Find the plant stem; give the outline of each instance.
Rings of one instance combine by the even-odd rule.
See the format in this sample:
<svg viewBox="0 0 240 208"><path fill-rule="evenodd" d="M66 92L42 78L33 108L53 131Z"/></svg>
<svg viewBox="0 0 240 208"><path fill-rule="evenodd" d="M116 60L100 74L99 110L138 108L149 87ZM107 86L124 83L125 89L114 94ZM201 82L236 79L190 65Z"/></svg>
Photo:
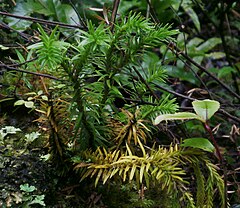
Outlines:
<svg viewBox="0 0 240 208"><path fill-rule="evenodd" d="M205 131L206 130L209 134L210 138L212 141L216 150L216 153L220 163L221 165L223 161L223 158L220 152L219 146L218 145L212 133L212 131L210 127L206 121L204 124Z"/></svg>
<svg viewBox="0 0 240 208"><path fill-rule="evenodd" d="M209 133L210 138L214 144L216 151L217 155L220 165L221 169L222 167L223 172L224 188L224 198L225 198L224 202L223 207L227 208L228 207L227 204L227 198L228 200L227 193L227 180L226 165L224 163L223 157L221 153L218 145L214 137L211 129L208 123L206 122L205 121L204 126L205 130Z"/></svg>

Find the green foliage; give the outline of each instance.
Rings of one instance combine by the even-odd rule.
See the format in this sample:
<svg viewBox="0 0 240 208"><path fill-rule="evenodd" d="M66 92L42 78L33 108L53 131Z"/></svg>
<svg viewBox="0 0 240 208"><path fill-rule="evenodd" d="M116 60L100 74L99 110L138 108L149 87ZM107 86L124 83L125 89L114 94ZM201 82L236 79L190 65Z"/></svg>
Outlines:
<svg viewBox="0 0 240 208"><path fill-rule="evenodd" d="M219 190L222 203L224 203L224 198L223 193L224 187L224 183L219 174L216 174L214 167L207 159L205 155L201 152L196 150L189 150L185 151L179 150L177 146L168 149L159 147L157 150L152 149L149 153L142 152L142 156L133 155L127 144L127 150L124 154L117 150L110 152L105 149L97 149L94 153L90 152L85 152L84 158L89 162L79 162L74 168L80 173L82 180L88 177L95 177L95 185L97 185L101 179L104 185L109 180L115 177L120 177L124 183L124 181L128 181L129 183L133 180L137 183L139 188L141 184L146 184L146 186L150 188L155 183L159 184L165 195L168 199L168 204L179 203L183 205L184 203L186 207L199 207L195 204L210 207L212 202L204 200L208 196L203 194L208 190L209 186L214 187L214 186ZM194 169L197 187L197 195L196 202L186 186L190 183L185 176L187 174L183 168L187 164ZM200 170L200 164L204 166L209 172L205 178L201 168ZM205 186L206 179L209 184Z"/></svg>
<svg viewBox="0 0 240 208"><path fill-rule="evenodd" d="M161 122L165 120L167 121L170 120L184 120L195 119L200 121L206 125L208 120L219 110L220 106L219 102L217 101L211 100L205 99L207 100L198 101L194 101L192 102L193 108L196 113L197 114L186 112L180 112L172 114L165 114L158 116L157 117L154 122L156 126L157 125ZM182 146L202 149L209 152L213 152L215 148L214 147L209 140L202 138L190 138L184 140ZM218 152L218 147L216 147L216 144L214 144L217 149ZM213 140L215 139L210 138Z"/></svg>
<svg viewBox="0 0 240 208"><path fill-rule="evenodd" d="M208 120L219 110L220 106L219 102L217 101L206 99L207 100L199 101L194 101L192 102L193 108L196 113L197 114L186 112L180 112L173 114L165 114L158 116L155 120L155 125L159 124L161 121L166 120L175 120L196 119L201 121L204 123Z"/></svg>
<svg viewBox="0 0 240 208"><path fill-rule="evenodd" d="M215 51L216 46L217 46L222 43L220 38L211 38L207 40L202 39L198 37L195 37L189 40L188 36L190 35L183 33L182 33L178 35L177 40L177 44L178 48L187 53L193 60L199 64L200 64L207 58L211 58L212 60L216 60L221 59L225 57L225 53L219 51ZM200 70L194 66L190 65L189 64L184 62L182 59L178 59L174 53L167 48L167 46L162 46L161 49L162 53L165 54L165 62L167 63L172 61L176 61L176 65L168 65L167 68L168 75L179 78L182 80L184 80L199 86L200 84L199 78L194 74Z"/></svg>
<svg viewBox="0 0 240 208"><path fill-rule="evenodd" d="M25 191L23 192L28 192L29 193L34 191L35 190L37 189L33 186L29 186L29 184L22 184L24 185L20 185L20 190Z"/></svg>
<svg viewBox="0 0 240 208"><path fill-rule="evenodd" d="M192 102L193 108L197 115L201 117L201 119L205 122L211 118L219 109L220 107L220 103L218 101L210 100L205 100L201 101L194 101Z"/></svg>
<svg viewBox="0 0 240 208"><path fill-rule="evenodd" d="M116 23L114 33L110 32L110 28L106 27L103 23L96 27L90 22L88 22L88 32L80 31L79 44L72 47L75 54L68 65L65 61L62 66L64 71L68 74L71 83L74 88L74 95L72 109L73 114L77 115L75 129L74 127L75 134L82 148L90 147L94 148L108 143L107 138L112 135L107 134L106 124L109 123L109 117L116 109L113 102L117 98L124 98L120 90L126 91L129 95L131 99L148 99L151 92L146 86L151 84L151 82L157 75L160 82L166 77L163 70L159 70L159 65L152 62L149 67L142 67L140 63L144 61L144 54L154 47L162 44L167 39L171 39L172 35L177 34L177 30L170 30L170 26L165 26L155 25L146 20L139 14L130 14L127 18L123 18ZM171 111L175 110L175 106L170 104L170 101L166 98L162 107ZM90 83L86 81L90 77L96 77L98 81ZM134 90L128 93L128 88ZM147 75L142 78L141 74ZM134 79L136 81L129 82ZM81 128L80 134L78 133ZM140 73L139 75L136 70Z"/></svg>
<svg viewBox="0 0 240 208"><path fill-rule="evenodd" d="M182 144L180 145L186 147L190 147L202 149L209 152L214 152L215 149L211 142L207 139L203 138L190 138L188 139L184 139Z"/></svg>
<svg viewBox="0 0 240 208"><path fill-rule="evenodd" d="M205 138L195 138L185 139L179 147L171 144L169 148L153 145L158 127L152 125L152 121L158 114L162 114L155 119L155 125L164 120L175 120L196 119L206 123L220 107L218 102L213 100L193 101L193 107L196 113L175 113L178 108L176 101L169 93L162 93L160 97L158 86L169 86L168 75L200 86L198 69L194 67L189 72L189 65L169 51L169 41L175 42L174 37L178 35L177 45L181 50L185 50L190 57L199 64L210 57L214 60L225 57L225 53L212 51L223 42L220 38L213 37L205 40L197 37L193 38L176 30L172 30L170 26L155 24L138 13L130 12L130 14L117 16L116 22L112 27L104 23L94 24L96 21L86 21L87 30L76 30L71 43L62 40L57 26L49 34L39 24L40 42L28 46L29 53L26 59L20 51L16 51L20 64L33 58L37 60L25 64L28 71L36 69L58 77L59 82L53 81L43 82L44 93L38 89L27 98L22 94L15 105L24 105L28 108L32 108L41 116L36 120L47 130L46 145L49 149L49 158L64 176L74 168L83 182L88 178L94 181L95 187L102 183L110 186L120 181L121 187L127 187L126 183L137 185L127 192L129 196L133 196L129 202L129 207L154 207L156 199L144 198L145 186L150 190L158 187L160 205L166 207L213 207L213 201L219 198L220 206L224 208L224 183L215 166L209 161L204 151L213 152L215 147ZM57 1L49 0L30 1L19 1L13 13L24 15L38 14L47 16L51 19L73 24L80 23L77 14L78 4L67 5ZM158 1L153 0L146 13L147 18L151 10L151 18L156 21L159 16L162 23L178 15L188 15L199 33L202 27L193 1L162 0L160 6ZM133 1L121 2L120 11L126 12L133 7L139 6L138 10L146 10L147 2ZM11 18L7 19L13 28L24 30L32 23L21 20L19 25ZM231 67L216 72L220 78L235 72L235 68ZM44 205L43 200L44 196L30 197L26 201ZM108 14L107 2L97 1L93 5L104 5L103 10L105 21ZM26 135L26 142L30 143L40 136L36 133ZM32 193L31 186L21 186L26 193ZM24 76L27 87L32 89L34 85ZM159 55L154 52L159 50L164 59L159 60ZM83 1L84 6L92 7L91 3ZM170 64L163 67L163 62ZM176 60L176 66L171 62ZM182 137L174 133L177 138ZM141 194L135 194L139 190ZM1 46L2 50L7 48ZM196 186L196 190L191 189Z"/></svg>
<svg viewBox="0 0 240 208"><path fill-rule="evenodd" d="M22 131L20 130L22 129L16 128L13 126L6 126L0 129L0 142L3 142L3 139L9 134L17 134L15 133Z"/></svg>
<svg viewBox="0 0 240 208"><path fill-rule="evenodd" d="M38 56L38 62L39 62L41 66L40 68L44 68L46 66L50 69L54 69L62 62L65 52L63 51L66 51L69 44L58 40L59 38L59 33L58 35L56 34L57 30L57 27L52 31L50 36L47 35L47 34L39 24L38 27L41 34L40 37L42 42L37 43L28 47L28 49L32 49L37 51L36 52Z"/></svg>
<svg viewBox="0 0 240 208"><path fill-rule="evenodd" d="M36 190L36 187L34 186L29 186L29 184L22 184L21 186L20 184L20 189L22 192L22 200L21 198L22 203L21 207L24 208L32 207L33 206L37 204L42 206L40 207L44 207L46 206L44 202L45 195L37 195L32 193Z"/></svg>

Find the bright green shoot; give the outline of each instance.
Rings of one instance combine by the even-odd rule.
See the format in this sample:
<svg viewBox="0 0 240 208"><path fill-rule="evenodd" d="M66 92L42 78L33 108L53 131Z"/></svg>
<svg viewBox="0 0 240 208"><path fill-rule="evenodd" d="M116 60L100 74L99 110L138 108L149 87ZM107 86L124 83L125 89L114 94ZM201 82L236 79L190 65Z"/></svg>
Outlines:
<svg viewBox="0 0 240 208"><path fill-rule="evenodd" d="M210 152L214 152L214 146L218 154L217 155L219 160L222 161L222 157L220 153L219 148L214 138L211 130L208 124L208 120L218 111L220 107L220 103L218 101L206 99L206 100L199 101L197 100L192 102L193 108L195 112L196 113L184 112L180 112L173 114L166 114L158 116L155 120L154 123L156 125L163 121L174 120L183 120L196 119L200 121L204 124L204 127L209 134L212 141L213 141L214 145L213 147L212 143L208 140L203 138L192 138L186 139L184 140L182 145L180 146L191 147L201 149Z"/></svg>
<svg viewBox="0 0 240 208"><path fill-rule="evenodd" d="M220 107L220 105L218 101L206 99L207 100L197 101L199 100L195 101L192 102L193 108L196 113L183 112L179 112L174 114L167 114L161 115L156 118L154 122L155 125L157 125L161 122L165 120L165 121L170 120L184 120L195 119L199 120L204 123L210 119L214 114L216 112L217 112Z"/></svg>

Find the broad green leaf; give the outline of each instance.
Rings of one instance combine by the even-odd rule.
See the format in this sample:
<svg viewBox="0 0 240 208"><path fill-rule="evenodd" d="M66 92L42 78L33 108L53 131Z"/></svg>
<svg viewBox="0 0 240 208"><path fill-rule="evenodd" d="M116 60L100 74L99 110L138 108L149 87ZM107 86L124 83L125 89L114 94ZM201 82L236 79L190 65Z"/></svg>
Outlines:
<svg viewBox="0 0 240 208"><path fill-rule="evenodd" d="M190 147L197 148L210 152L214 152L215 148L209 140L204 138L191 138L183 140L183 144L181 144L181 146L186 147Z"/></svg>
<svg viewBox="0 0 240 208"><path fill-rule="evenodd" d="M66 4L60 4L54 7L56 8L55 10L57 18L59 22L65 22L63 23L74 24L72 25L79 23L80 21L78 16L74 9L70 5Z"/></svg>
<svg viewBox="0 0 240 208"><path fill-rule="evenodd" d="M236 71L233 67L227 66L225 67L223 67L219 70L218 70L217 74L218 72L218 78L220 79L228 77L230 75L232 74L230 73L235 73Z"/></svg>
<svg viewBox="0 0 240 208"><path fill-rule="evenodd" d="M192 103L194 110L199 117L201 117L202 121L205 122L211 118L214 114L216 112L217 112L220 107L220 103L218 101L206 99L207 100L197 101L193 101Z"/></svg>
<svg viewBox="0 0 240 208"><path fill-rule="evenodd" d="M157 117L156 118L154 122L154 125L158 125L161 122L165 120L165 121L170 120L181 120L196 119L201 120L201 118L197 115L193 113L187 112L178 112L180 113L170 114L164 114Z"/></svg>
<svg viewBox="0 0 240 208"><path fill-rule="evenodd" d="M196 47L204 41L203 39L196 37L192 39L187 43L187 47L192 48L196 49L194 48Z"/></svg>
<svg viewBox="0 0 240 208"><path fill-rule="evenodd" d="M164 67L164 68L169 76L176 77L180 79L181 80L187 81L194 84L195 85L199 86L200 84L199 80L192 74L194 73L189 73L189 71L187 71L184 67L184 63L180 60L178 60L177 63L177 67L175 66L168 65Z"/></svg>
<svg viewBox="0 0 240 208"><path fill-rule="evenodd" d="M216 45L221 44L221 39L219 38L211 38L209 39L195 49L198 51L200 51L207 52L213 49Z"/></svg>
<svg viewBox="0 0 240 208"><path fill-rule="evenodd" d="M10 17L6 17L6 21L7 21L9 26L14 29L19 31L23 31L33 23L30 21L20 20L16 18ZM12 14L17 15L26 16L30 16L33 11L29 4L26 2L18 2L14 8Z"/></svg>

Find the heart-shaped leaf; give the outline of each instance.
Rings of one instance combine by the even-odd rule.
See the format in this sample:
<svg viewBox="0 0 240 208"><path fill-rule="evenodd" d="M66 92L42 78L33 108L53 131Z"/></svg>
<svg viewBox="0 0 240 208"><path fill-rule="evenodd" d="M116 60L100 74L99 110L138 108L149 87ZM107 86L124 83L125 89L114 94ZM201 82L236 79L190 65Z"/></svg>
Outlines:
<svg viewBox="0 0 240 208"><path fill-rule="evenodd" d="M213 116L215 112L217 112L220 107L220 103L218 101L206 99L207 100L197 101L193 101L192 103L194 110L199 117L205 122L208 120Z"/></svg>

